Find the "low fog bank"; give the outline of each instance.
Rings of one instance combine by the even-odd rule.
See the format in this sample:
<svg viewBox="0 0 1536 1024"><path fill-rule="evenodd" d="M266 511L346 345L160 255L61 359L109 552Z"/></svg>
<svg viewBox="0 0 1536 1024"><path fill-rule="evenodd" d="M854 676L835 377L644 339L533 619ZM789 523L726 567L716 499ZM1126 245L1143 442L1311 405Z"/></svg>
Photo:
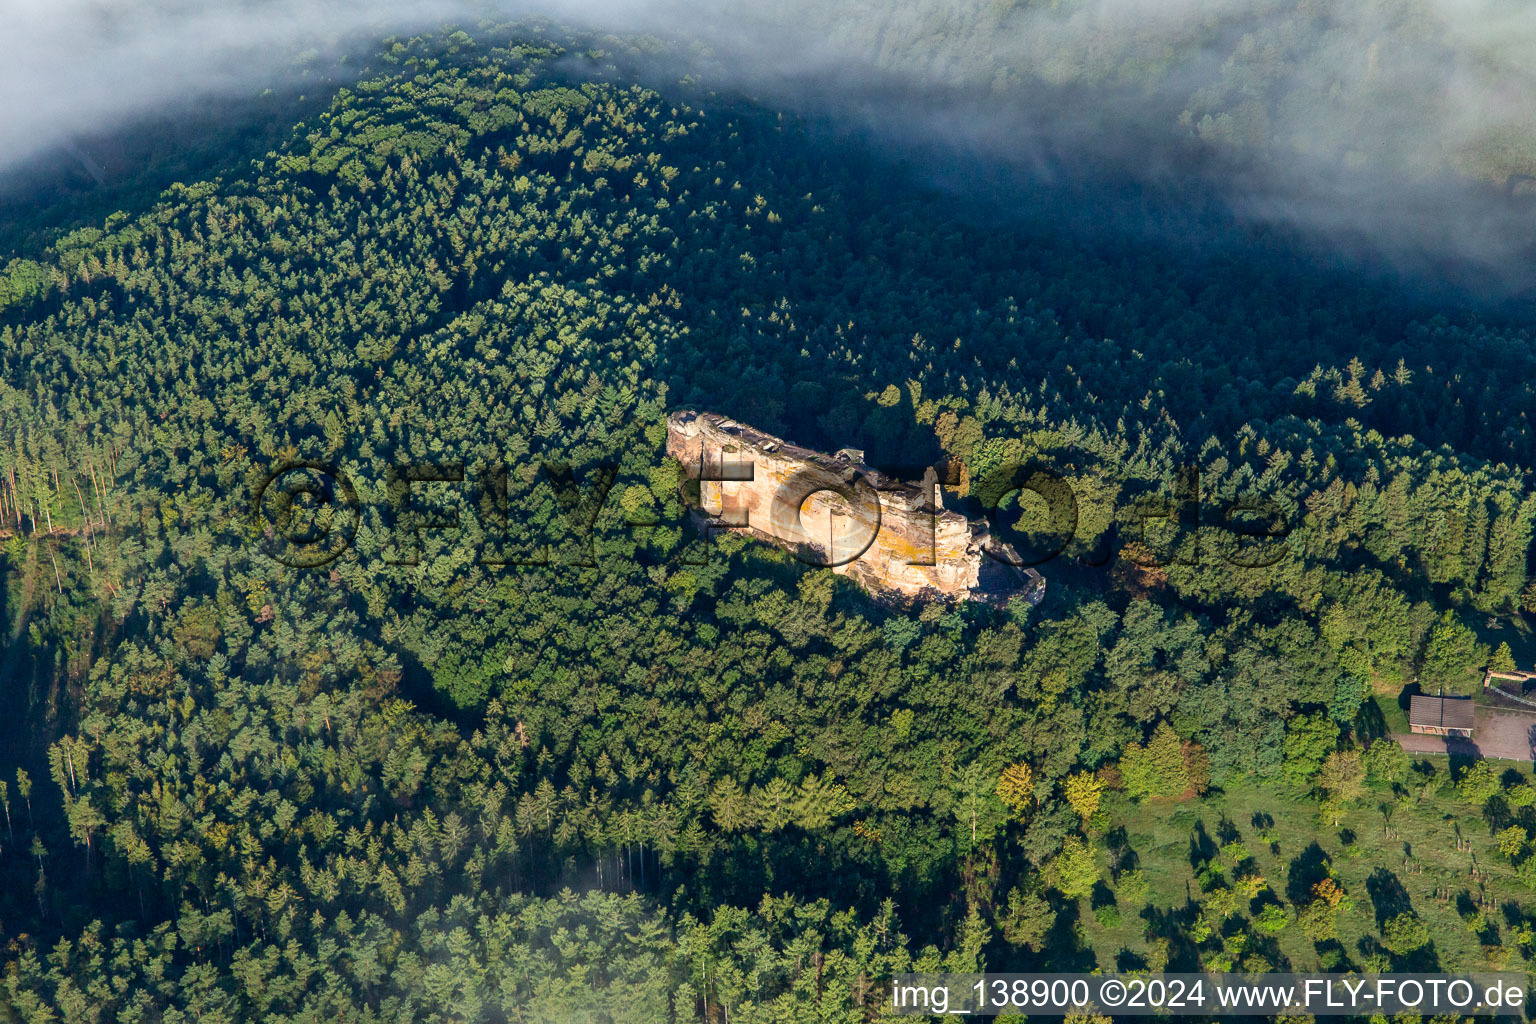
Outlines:
<svg viewBox="0 0 1536 1024"><path fill-rule="evenodd" d="M1164 213L1173 205L1214 200L1240 223L1279 231L1356 264L1385 261L1393 271L1493 298L1527 295L1536 284L1536 78L1536 6L1498 0L1378 0L1336 9L1304 0L960 0L906 4L869 0L829 8L794 0L764 8L729 0L691 30L714 45L710 82L724 76L767 100L813 114L832 112L883 140L925 152L945 188L968 188L956 157L1009 163L1044 185L1066 189L1078 178L1135 185L1115 192L1122 206L1138 188L1149 202L1146 229L1166 236L1190 221Z"/></svg>
<svg viewBox="0 0 1536 1024"><path fill-rule="evenodd" d="M0 172L172 105L284 86L345 50L391 35L540 14L602 34L659 36L669 42L649 68L659 81L699 72L710 86L838 120L896 144L1004 161L1048 182L1094 170L1128 177L1167 195L1192 186L1210 190L1247 222L1287 226L1352 254L1383 255L1414 269L1442 267L1491 289L1517 292L1532 286L1536 188L1536 7L1513 0L1368 0L1345 6L1298 0L861 0L832 5L806 0L435 0L363 4L352 0L18 0L0 48ZM76 162L90 174L90 153L80 151Z"/></svg>

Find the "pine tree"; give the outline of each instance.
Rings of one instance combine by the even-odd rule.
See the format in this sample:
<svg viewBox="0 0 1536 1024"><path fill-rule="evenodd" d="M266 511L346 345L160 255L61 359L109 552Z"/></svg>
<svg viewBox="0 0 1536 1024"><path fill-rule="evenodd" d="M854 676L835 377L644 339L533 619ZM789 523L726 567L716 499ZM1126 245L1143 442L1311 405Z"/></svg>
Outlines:
<svg viewBox="0 0 1536 1024"><path fill-rule="evenodd" d="M1104 783L1095 773L1084 771L1069 775L1063 783L1063 793L1068 802L1084 821L1091 819L1099 807L1104 787Z"/></svg>
<svg viewBox="0 0 1536 1024"><path fill-rule="evenodd" d="M998 796L1014 817L1022 817L1024 813L1034 803L1033 782L1033 769L1026 763L1017 763L1008 766L998 778L996 789Z"/></svg>

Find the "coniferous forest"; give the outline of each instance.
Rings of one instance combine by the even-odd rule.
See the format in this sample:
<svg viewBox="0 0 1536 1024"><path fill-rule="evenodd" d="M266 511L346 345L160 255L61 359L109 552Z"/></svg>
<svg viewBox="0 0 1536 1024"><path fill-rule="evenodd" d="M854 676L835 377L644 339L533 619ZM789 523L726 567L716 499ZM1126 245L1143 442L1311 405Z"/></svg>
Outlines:
<svg viewBox="0 0 1536 1024"><path fill-rule="evenodd" d="M1397 742L1412 694L1487 695L1484 672L1533 668L1536 350L1525 299L1484 303L1403 275L1320 258L1284 233L1246 232L1211 208L1163 212L1171 228L1146 231L1127 191L1106 183L1026 182L998 164L974 190L837 124L694 80L663 80L617 41L520 26L398 37L318 99L269 98L215 140L123 187L14 215L0 279L0 1022L428 1021L862 1021L886 1018L886 983L898 971L1524 970L1536 952L1536 791L1531 761L1411 752ZM1060 532L1043 602L878 602L846 578L729 531L699 532L687 469L664 453L668 412L710 409L813 449L861 448L872 465L950 467L945 502L1018 540ZM1013 480L1021 467L1066 482L1074 499L1070 531ZM1221 243L1181 250L1178 231L1210 231Z"/></svg>

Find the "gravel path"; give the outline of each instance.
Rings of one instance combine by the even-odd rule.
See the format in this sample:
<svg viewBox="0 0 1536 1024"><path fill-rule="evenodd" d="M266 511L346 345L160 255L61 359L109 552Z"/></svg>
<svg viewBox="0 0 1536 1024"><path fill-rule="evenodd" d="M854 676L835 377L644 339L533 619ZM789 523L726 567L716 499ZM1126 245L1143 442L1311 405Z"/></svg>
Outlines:
<svg viewBox="0 0 1536 1024"><path fill-rule="evenodd" d="M1393 738L1409 753L1448 753L1461 756L1476 756L1530 762L1536 754L1536 713L1477 706L1475 713L1475 728L1471 740L1414 734L1394 734Z"/></svg>

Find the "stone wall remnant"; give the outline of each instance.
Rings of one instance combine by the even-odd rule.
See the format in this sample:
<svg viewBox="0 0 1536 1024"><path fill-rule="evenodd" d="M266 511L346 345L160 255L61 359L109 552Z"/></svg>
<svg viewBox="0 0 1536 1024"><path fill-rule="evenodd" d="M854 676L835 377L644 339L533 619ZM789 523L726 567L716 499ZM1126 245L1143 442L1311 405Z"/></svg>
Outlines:
<svg viewBox="0 0 1536 1024"><path fill-rule="evenodd" d="M681 410L669 415L666 450L699 485L699 509L713 529L734 528L793 552L804 561L849 576L876 597L909 601L923 599L1004 601L1020 593L1037 605L1044 595L1044 580L1033 568L1016 568L1017 555L991 537L987 524L943 507L943 489L932 467L918 483L896 479L863 463L861 451L844 448L833 455L806 449L717 414Z"/></svg>

